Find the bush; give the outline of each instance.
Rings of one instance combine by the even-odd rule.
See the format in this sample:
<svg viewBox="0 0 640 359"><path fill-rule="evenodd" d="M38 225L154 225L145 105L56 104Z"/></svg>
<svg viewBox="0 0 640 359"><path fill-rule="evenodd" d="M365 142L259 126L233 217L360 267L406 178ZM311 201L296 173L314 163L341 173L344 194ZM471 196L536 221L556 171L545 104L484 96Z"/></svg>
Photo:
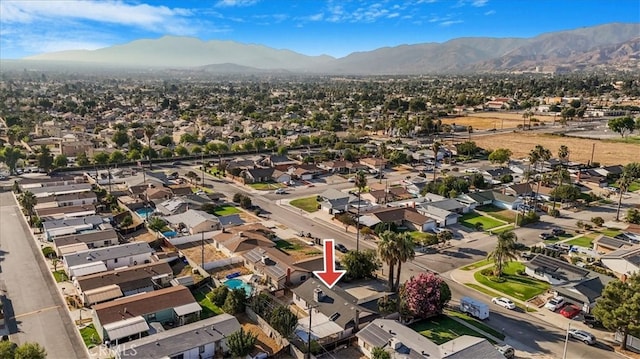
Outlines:
<svg viewBox="0 0 640 359"><path fill-rule="evenodd" d="M521 276L525 274L525 271L521 269L517 269L515 273L518 275L522 275Z"/></svg>
<svg viewBox="0 0 640 359"><path fill-rule="evenodd" d="M235 193L232 200L236 203L240 203L243 197L246 197L241 193Z"/></svg>
<svg viewBox="0 0 640 359"><path fill-rule="evenodd" d="M550 209L548 212L549 215L555 218L558 218L560 215L560 211L557 209Z"/></svg>
<svg viewBox="0 0 640 359"><path fill-rule="evenodd" d="M484 276L488 276L489 277L493 276L493 268L489 267L489 268L482 269L480 273Z"/></svg>
<svg viewBox="0 0 640 359"><path fill-rule="evenodd" d="M585 223L583 228L586 230L590 230L594 227L591 224L587 223Z"/></svg>
<svg viewBox="0 0 640 359"><path fill-rule="evenodd" d="M223 306L224 303L229 292L229 290L227 286L221 285L221 286L216 288L209 294L210 298L211 301L219 307Z"/></svg>
<svg viewBox="0 0 640 359"><path fill-rule="evenodd" d="M596 216L598 217L593 217L591 218L591 222L597 226L600 227L604 224L604 219L602 217Z"/></svg>
<svg viewBox="0 0 640 359"><path fill-rule="evenodd" d="M500 277L492 276L488 278L493 282L499 283L503 283L506 282L507 279L503 277Z"/></svg>
<svg viewBox="0 0 640 359"><path fill-rule="evenodd" d="M584 228L584 222L580 220L579 219L576 223L576 226L581 229Z"/></svg>
<svg viewBox="0 0 640 359"><path fill-rule="evenodd" d="M52 258L57 257L55 250L54 251L52 247L46 247L42 248L42 250L43 255L47 258Z"/></svg>

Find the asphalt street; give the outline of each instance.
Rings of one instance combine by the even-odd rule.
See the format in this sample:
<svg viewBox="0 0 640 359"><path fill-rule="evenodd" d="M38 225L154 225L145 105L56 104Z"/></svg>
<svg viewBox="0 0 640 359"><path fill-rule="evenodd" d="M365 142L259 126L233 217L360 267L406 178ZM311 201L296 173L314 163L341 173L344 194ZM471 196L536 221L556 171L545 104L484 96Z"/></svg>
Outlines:
<svg viewBox="0 0 640 359"><path fill-rule="evenodd" d="M27 342L37 342L45 348L49 359L87 358L85 347L60 295L42 257L38 253L39 249L29 233L31 233L11 193L0 193L0 289L4 295L3 302L9 320L10 340L19 344Z"/></svg>

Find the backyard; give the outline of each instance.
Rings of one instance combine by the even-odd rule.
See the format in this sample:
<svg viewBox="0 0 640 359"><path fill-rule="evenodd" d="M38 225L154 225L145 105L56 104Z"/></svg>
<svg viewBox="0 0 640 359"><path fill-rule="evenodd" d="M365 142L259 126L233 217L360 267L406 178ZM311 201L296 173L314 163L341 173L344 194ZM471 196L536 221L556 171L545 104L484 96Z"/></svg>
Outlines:
<svg viewBox="0 0 640 359"><path fill-rule="evenodd" d="M83 341L87 347L91 347L101 343L101 340L93 324L92 324L80 329L80 333L83 340Z"/></svg>
<svg viewBox="0 0 640 359"><path fill-rule="evenodd" d="M468 335L476 337L484 337L474 330L458 322L446 315L441 315L433 318L420 321L411 325L410 328L424 336L438 345L439 345L463 335ZM488 337L487 339L491 341Z"/></svg>
<svg viewBox="0 0 640 359"><path fill-rule="evenodd" d="M211 301L208 296L201 292L197 292L194 296L202 308L201 319L204 319L218 315L223 313L222 309L213 303Z"/></svg>
<svg viewBox="0 0 640 359"><path fill-rule="evenodd" d="M506 209L501 208L491 205L482 206L477 208L478 211L484 212L491 216L495 218L509 223L515 223L516 212Z"/></svg>
<svg viewBox="0 0 640 359"><path fill-rule="evenodd" d="M309 213L316 212L318 209L318 204L316 195L311 197L301 198L293 200L289 203L293 206L305 211Z"/></svg>
<svg viewBox="0 0 640 359"><path fill-rule="evenodd" d="M622 233L622 231L618 229L612 228L601 228L603 229L599 229L598 232L606 236L613 237Z"/></svg>
<svg viewBox="0 0 640 359"><path fill-rule="evenodd" d="M64 270L53 271L53 275L55 279L58 283L66 281L69 279L67 275Z"/></svg>
<svg viewBox="0 0 640 359"><path fill-rule="evenodd" d="M287 254L291 256L293 260L299 260L307 258L313 256L323 254L320 250L314 246L312 246L296 239L288 239L286 240L283 239L276 241L276 247Z"/></svg>
<svg viewBox="0 0 640 359"><path fill-rule="evenodd" d="M502 281L496 281L489 277L482 274L481 270L474 273L474 278L480 283L499 292L503 293L514 298L525 301L538 295L546 291L550 288L550 284L524 275L519 275L515 273L519 271L524 272L525 266L519 262L509 262L503 269Z"/></svg>
<svg viewBox="0 0 640 359"><path fill-rule="evenodd" d="M479 222L482 226L482 230L487 230L505 224L497 220L480 214L476 212L469 212L460 217L460 223L465 226L469 228L476 228L476 226Z"/></svg>

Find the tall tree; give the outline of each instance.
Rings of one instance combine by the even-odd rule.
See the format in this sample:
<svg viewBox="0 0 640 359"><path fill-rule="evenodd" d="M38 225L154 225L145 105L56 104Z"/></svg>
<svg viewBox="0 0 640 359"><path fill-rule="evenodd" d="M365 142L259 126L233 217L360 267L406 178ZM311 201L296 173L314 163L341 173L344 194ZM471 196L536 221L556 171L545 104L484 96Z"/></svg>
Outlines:
<svg viewBox="0 0 640 359"><path fill-rule="evenodd" d="M619 134L623 137L628 133L632 133L635 129L636 125L634 119L629 116L624 116L626 117L615 118L608 121L608 127L613 131Z"/></svg>
<svg viewBox="0 0 640 359"><path fill-rule="evenodd" d="M291 312L289 308L281 305L275 308L271 313L269 317L269 322L272 327L276 330L285 338L290 338L293 334L297 325L298 320L295 314Z"/></svg>
<svg viewBox="0 0 640 359"><path fill-rule="evenodd" d="M46 146L45 145L41 145L37 150L36 160L37 160L39 168L40 168L48 172L51 168L53 164L53 156L50 149Z"/></svg>
<svg viewBox="0 0 640 359"><path fill-rule="evenodd" d="M541 145L537 145L529 152L529 158L530 164L534 164L534 168L538 167L536 177L537 181L536 200L536 207L537 203L538 194L540 189L541 179L539 175L542 169L543 164L551 158L551 151Z"/></svg>
<svg viewBox="0 0 640 359"><path fill-rule="evenodd" d="M65 155L61 154L57 156L56 156L53 161L53 166L57 168L62 168L67 167L68 163L68 159Z"/></svg>
<svg viewBox="0 0 640 359"><path fill-rule="evenodd" d="M436 180L438 160L438 155L440 148L441 150L442 145L440 142L436 141L432 144L432 150L434 153L434 166L433 173L434 173L433 178L434 182Z"/></svg>
<svg viewBox="0 0 640 359"><path fill-rule="evenodd" d="M231 334L227 337L227 345L233 357L238 358L243 358L249 354L254 348L257 340L257 335L249 331L245 331L241 328L240 330L235 332Z"/></svg>
<svg viewBox="0 0 640 359"><path fill-rule="evenodd" d="M371 277L376 270L381 266L377 258L375 250L364 250L362 251L349 251L341 258L340 262L347 272L347 276L351 279L362 279Z"/></svg>
<svg viewBox="0 0 640 359"><path fill-rule="evenodd" d="M617 181L619 193L619 195L616 213L616 221L619 221L619 218L623 194L627 191L632 182L639 178L640 178L640 162L633 162L628 164L624 167L623 171L620 177Z"/></svg>
<svg viewBox="0 0 640 359"><path fill-rule="evenodd" d="M626 350L626 346L627 338L629 334L640 336L640 273L634 273L624 282L617 279L608 283L605 287L593 310L594 315L607 329L612 330L620 331L624 336L621 342L621 349Z"/></svg>
<svg viewBox="0 0 640 359"><path fill-rule="evenodd" d="M361 198L361 194L363 190L367 187L367 179L364 171L361 170L356 173L355 178L355 185L358 189L358 205L357 209L356 228L356 251L359 251L359 241L360 237L359 224L360 216Z"/></svg>
<svg viewBox="0 0 640 359"><path fill-rule="evenodd" d="M396 277L395 279L396 281L394 286L397 291L400 286L400 279L401 273L402 263L406 262L415 258L415 252L414 248L415 246L409 232L405 232L396 236L396 249L398 256Z"/></svg>
<svg viewBox="0 0 640 359"><path fill-rule="evenodd" d="M391 359L391 354L383 348L381 347L374 347L371 352L372 357L370 358L375 359Z"/></svg>
<svg viewBox="0 0 640 359"><path fill-rule="evenodd" d="M150 124L148 124L144 126L144 134L147 140L147 146L150 150L151 148L151 139L155 133L156 131L155 127ZM152 163L151 160L152 156L151 155L151 151L149 151L147 158L149 162L149 168L151 171L152 167Z"/></svg>
<svg viewBox="0 0 640 359"><path fill-rule="evenodd" d="M8 146L0 150L0 160L6 164L9 169L9 173L12 175L16 173L16 168L18 161L22 158L24 158L24 154L17 148L13 146Z"/></svg>
<svg viewBox="0 0 640 359"><path fill-rule="evenodd" d="M396 263L397 265L398 257L396 247L396 242L395 238L397 234L391 231L387 230L379 235L380 239L378 246L378 255L381 260L388 265L389 269L388 274L388 285L390 290L394 292L394 276L395 272L394 270Z"/></svg>
<svg viewBox="0 0 640 359"><path fill-rule="evenodd" d="M512 154L512 151L508 149L504 148L499 148L495 150L490 154L489 154L488 158L491 163L497 163L501 165L505 164L503 163L508 163Z"/></svg>
<svg viewBox="0 0 640 359"><path fill-rule="evenodd" d="M440 314L451 298L451 292L447 284L440 276L432 272L421 273L418 277L412 278L404 284L400 293L401 300L405 303L407 308L412 315L418 318L428 318Z"/></svg>
<svg viewBox="0 0 640 359"><path fill-rule="evenodd" d="M47 356L46 351L39 343L34 343L26 342L15 349L14 359L45 359Z"/></svg>
<svg viewBox="0 0 640 359"><path fill-rule="evenodd" d="M558 154L558 158L559 158L561 163L564 165L568 160L570 152L568 147L566 145L562 145L559 147Z"/></svg>
<svg viewBox="0 0 640 359"><path fill-rule="evenodd" d="M517 258L516 242L517 238L516 234L512 231L508 231L498 234L496 246L494 250L488 254L487 259L493 259L495 263L494 270L494 276L502 276L504 265L512 260Z"/></svg>
<svg viewBox="0 0 640 359"><path fill-rule="evenodd" d="M18 202L23 208L29 218L29 224L32 225L32 218L34 213L34 209L37 204L37 197L33 193L29 191L24 191L18 198Z"/></svg>

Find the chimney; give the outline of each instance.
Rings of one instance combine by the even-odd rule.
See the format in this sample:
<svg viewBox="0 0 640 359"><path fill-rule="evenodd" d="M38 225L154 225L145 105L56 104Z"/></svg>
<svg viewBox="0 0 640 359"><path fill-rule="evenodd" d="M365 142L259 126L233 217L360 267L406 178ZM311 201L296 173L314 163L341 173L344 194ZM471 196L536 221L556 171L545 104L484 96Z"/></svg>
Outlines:
<svg viewBox="0 0 640 359"><path fill-rule="evenodd" d="M261 262L266 265L267 264L267 260L270 258L266 255L262 255L261 258Z"/></svg>
<svg viewBox="0 0 640 359"><path fill-rule="evenodd" d="M239 237L244 237L244 235L242 231L239 231L238 234Z"/></svg>
<svg viewBox="0 0 640 359"><path fill-rule="evenodd" d="M321 289L319 288L315 288L313 293L313 297L314 301L319 303L320 302L322 301L324 295Z"/></svg>

